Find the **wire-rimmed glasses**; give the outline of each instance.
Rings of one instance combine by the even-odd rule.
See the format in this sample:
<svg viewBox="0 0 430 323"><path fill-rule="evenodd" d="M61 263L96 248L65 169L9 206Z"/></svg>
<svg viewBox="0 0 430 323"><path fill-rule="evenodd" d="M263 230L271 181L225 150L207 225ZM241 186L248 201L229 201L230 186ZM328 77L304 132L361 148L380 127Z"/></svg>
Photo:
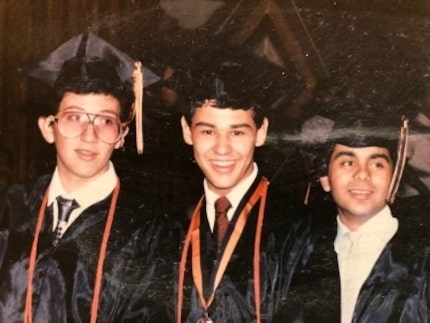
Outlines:
<svg viewBox="0 0 430 323"><path fill-rule="evenodd" d="M105 143L110 144L117 142L123 132L123 127L118 116L114 115L100 114L95 114L79 111L68 111L63 113L62 113L53 118L57 123L58 130L61 135L66 138L74 138L83 134L88 128L89 124L93 125L96 136Z"/></svg>

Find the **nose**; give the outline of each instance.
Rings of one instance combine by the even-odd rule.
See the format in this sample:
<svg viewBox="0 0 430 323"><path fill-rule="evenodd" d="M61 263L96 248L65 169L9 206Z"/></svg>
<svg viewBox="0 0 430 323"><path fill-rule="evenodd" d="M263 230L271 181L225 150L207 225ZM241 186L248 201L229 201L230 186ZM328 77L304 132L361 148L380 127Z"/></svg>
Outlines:
<svg viewBox="0 0 430 323"><path fill-rule="evenodd" d="M228 154L231 150L231 146L230 139L225 135L221 135L221 134L216 136L216 141L214 147L214 151L219 155L223 155Z"/></svg>
<svg viewBox="0 0 430 323"><path fill-rule="evenodd" d="M96 142L98 139L98 137L96 133L95 127L93 122L94 120L90 121L89 121L85 129L82 133L80 137L81 137L81 140L88 142Z"/></svg>
<svg viewBox="0 0 430 323"><path fill-rule="evenodd" d="M359 180L367 180L369 178L370 174L370 173L367 167L363 165L359 166L358 167L355 174L355 178Z"/></svg>

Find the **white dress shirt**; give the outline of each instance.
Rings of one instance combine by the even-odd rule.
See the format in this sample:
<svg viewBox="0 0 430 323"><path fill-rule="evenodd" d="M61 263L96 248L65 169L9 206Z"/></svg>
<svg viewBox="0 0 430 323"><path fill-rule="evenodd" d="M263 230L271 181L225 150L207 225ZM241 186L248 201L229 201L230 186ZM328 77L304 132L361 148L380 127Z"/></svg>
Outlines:
<svg viewBox="0 0 430 323"><path fill-rule="evenodd" d="M337 254L341 286L341 323L351 323L356 302L361 288L371 271L382 251L386 245L396 233L398 228L398 220L392 216L389 206L385 206L379 213L367 221L356 230L352 234L359 236L354 249L350 251L351 242L348 236L350 231L341 221L338 215L337 220L338 226L336 238L334 242L334 249Z"/></svg>
<svg viewBox="0 0 430 323"><path fill-rule="evenodd" d="M237 208L243 197L256 178L258 173L258 168L256 163L254 161L253 166L253 170L251 174L234 187L232 191L227 194L226 196L229 200L232 206L227 213L227 219L231 220ZM215 193L209 189L206 179L204 181L204 188L206 203L206 212L209 224L212 231L213 231L215 220L215 212L214 203L220 196Z"/></svg>
<svg viewBox="0 0 430 323"><path fill-rule="evenodd" d="M117 181L117 176L113 164L109 162L108 170L90 182L72 192L66 192L62 184L58 173L58 169L56 168L53 174L49 188L48 199L48 207L53 203L53 223L52 230L55 230L58 222L58 208L57 203L54 202L59 195L68 199L75 199L80 206L74 210L73 210L69 218L62 231L64 233L86 208L104 199L112 192L116 185Z"/></svg>

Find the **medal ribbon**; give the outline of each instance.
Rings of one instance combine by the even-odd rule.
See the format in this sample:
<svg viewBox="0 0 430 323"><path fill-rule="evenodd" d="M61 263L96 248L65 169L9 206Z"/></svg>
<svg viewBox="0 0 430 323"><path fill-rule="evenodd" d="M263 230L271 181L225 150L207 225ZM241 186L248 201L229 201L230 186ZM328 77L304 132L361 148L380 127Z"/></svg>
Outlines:
<svg viewBox="0 0 430 323"><path fill-rule="evenodd" d="M213 289L207 301L205 299L203 295L203 282L201 266L200 247L200 213L202 205L203 196L199 201L193 213L181 256L178 284L177 311L177 323L181 323L181 316L183 300L183 292L186 261L190 243L192 247L192 270L193 278L199 297L200 302L205 311L209 308L213 301L215 296L215 292L223 276L230 259L243 231L245 225L250 212L257 201L261 199L257 223L256 234L254 245L254 250L253 267L255 301L257 322L260 322L260 248L261 236L268 182L263 176L258 186L246 204L239 216L233 231L222 256L216 274Z"/></svg>
<svg viewBox="0 0 430 323"><path fill-rule="evenodd" d="M97 268L92 302L90 323L95 323L97 320L99 300L100 296L104 262L106 253L107 245L113 221L116 206L120 188L120 183L118 179L113 193L102 239ZM45 214L48 198L49 187L44 195L36 223L35 234L32 245L29 261L28 278L26 295L24 317L24 323L32 323L32 310L33 288L33 281L36 265L37 251L38 241Z"/></svg>

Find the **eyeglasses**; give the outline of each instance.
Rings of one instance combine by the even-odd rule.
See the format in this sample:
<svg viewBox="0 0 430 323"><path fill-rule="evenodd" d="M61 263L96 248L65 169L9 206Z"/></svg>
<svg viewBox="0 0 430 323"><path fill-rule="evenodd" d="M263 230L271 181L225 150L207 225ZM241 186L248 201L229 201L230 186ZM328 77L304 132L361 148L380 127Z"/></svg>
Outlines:
<svg viewBox="0 0 430 323"><path fill-rule="evenodd" d="M64 138L74 138L80 136L85 132L90 124L92 124L94 128L96 136L105 143L112 144L118 140L123 132L123 128L119 119L117 116L94 114L77 111L69 111L52 118L57 124L59 132Z"/></svg>

